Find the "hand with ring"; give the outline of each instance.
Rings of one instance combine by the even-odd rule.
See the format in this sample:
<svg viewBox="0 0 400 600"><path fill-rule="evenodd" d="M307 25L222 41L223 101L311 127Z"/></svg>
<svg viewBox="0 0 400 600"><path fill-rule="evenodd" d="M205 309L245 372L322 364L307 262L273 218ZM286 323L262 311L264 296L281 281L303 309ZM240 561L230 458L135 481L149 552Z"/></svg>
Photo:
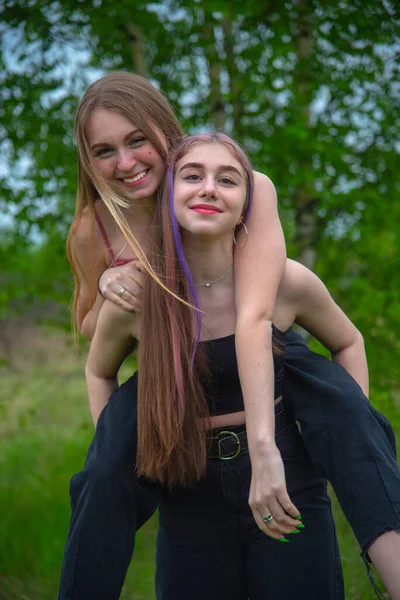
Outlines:
<svg viewBox="0 0 400 600"><path fill-rule="evenodd" d="M99 291L103 297L112 301L124 309L131 312L139 311L141 303L141 296L143 284L143 279L145 275L142 265L138 260L134 260L123 266L110 268L103 272L99 280L98 285Z"/></svg>
<svg viewBox="0 0 400 600"><path fill-rule="evenodd" d="M301 515L289 498L286 487L284 465L278 449L274 443L268 450L256 455L251 455L252 467L252 476L250 488L249 503L255 520L260 529L271 538L283 541L290 541L285 535L299 532L304 526L301 522Z"/></svg>
<svg viewBox="0 0 400 600"><path fill-rule="evenodd" d="M266 523L268 523L272 521L274 517L270 514L267 515L263 517L263 521Z"/></svg>

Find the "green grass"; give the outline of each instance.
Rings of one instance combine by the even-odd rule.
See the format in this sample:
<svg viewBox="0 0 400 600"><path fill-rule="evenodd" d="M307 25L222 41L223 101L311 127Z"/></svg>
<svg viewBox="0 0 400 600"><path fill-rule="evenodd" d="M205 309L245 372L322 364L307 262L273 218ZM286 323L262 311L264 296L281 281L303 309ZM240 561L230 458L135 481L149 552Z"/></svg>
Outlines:
<svg viewBox="0 0 400 600"><path fill-rule="evenodd" d="M58 353L53 356L49 337L50 349L46 360L30 361L29 367L17 372L3 371L0 395L0 516L2 534L0 538L0 600L52 600L56 598L70 511L68 493L69 480L72 474L81 469L93 432L88 409L83 373L83 360L74 360L72 350L65 346L62 361ZM156 523L154 518L138 534L134 558L121 596L122 600L151 600L155 598L153 586ZM346 584L346 598L353 600L372 600L376 597L371 590L355 539L334 500L335 515L338 529Z"/></svg>

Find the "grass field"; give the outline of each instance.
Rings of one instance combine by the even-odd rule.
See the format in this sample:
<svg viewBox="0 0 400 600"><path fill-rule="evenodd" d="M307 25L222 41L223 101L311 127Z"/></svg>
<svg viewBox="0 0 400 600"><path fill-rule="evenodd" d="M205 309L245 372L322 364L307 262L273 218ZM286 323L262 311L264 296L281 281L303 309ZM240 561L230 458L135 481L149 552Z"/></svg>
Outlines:
<svg viewBox="0 0 400 600"><path fill-rule="evenodd" d="M0 514L2 534L0 540L0 600L55 600L69 518L68 488L70 476L81 468L93 433L87 405L83 372L83 359L78 360L62 336L43 335L37 351L24 356L24 348L20 349L22 367L14 371L9 370L1 372L0 409ZM155 518L139 532L134 557L121 598L125 600L149 600L155 598L153 584L156 523ZM346 587L346 598L353 600L371 600L375 597L370 587L355 539L334 500L336 521L339 533ZM129 374L129 368L125 367L125 375Z"/></svg>

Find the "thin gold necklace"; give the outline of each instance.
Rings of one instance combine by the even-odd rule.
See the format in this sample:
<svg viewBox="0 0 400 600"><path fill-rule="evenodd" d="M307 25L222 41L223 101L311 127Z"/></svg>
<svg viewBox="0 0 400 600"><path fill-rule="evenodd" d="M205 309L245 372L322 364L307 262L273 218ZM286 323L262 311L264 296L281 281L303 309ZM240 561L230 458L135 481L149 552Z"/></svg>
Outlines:
<svg viewBox="0 0 400 600"><path fill-rule="evenodd" d="M194 285L200 286L204 286L208 288L212 286L215 283L223 279L229 272L232 268L233 266L233 262L229 267L221 276L216 279L215 280L203 283L197 283Z"/></svg>

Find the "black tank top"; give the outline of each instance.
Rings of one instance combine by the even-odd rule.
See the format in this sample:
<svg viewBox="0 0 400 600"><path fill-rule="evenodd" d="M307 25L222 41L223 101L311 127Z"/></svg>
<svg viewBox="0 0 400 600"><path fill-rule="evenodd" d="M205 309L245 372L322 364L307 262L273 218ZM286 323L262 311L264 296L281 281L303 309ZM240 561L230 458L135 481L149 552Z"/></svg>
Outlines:
<svg viewBox="0 0 400 600"><path fill-rule="evenodd" d="M206 349L209 362L209 379L204 385L206 395L208 399L212 416L239 412L244 410L244 405L238 370L235 345L235 333L228 336L202 342ZM284 374L284 350L286 343L285 334L273 326L273 337L274 345L278 350L273 353L275 385L274 394L275 399L282 395Z"/></svg>

